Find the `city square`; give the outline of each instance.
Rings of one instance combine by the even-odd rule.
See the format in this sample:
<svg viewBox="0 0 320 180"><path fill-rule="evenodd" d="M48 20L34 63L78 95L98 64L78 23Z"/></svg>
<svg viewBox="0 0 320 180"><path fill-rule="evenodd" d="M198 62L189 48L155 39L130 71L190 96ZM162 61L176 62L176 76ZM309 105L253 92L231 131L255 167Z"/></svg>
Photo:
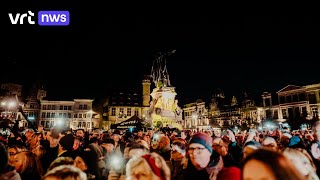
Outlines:
<svg viewBox="0 0 320 180"><path fill-rule="evenodd" d="M26 9L15 12L13 7L8 8L6 32L11 35L5 41L0 86L0 179L33 179L37 180L62 179L108 179L112 180L125 179L175 179L242 179L246 180L259 179L319 179L320 157L320 90L318 40L319 24L316 17L304 16L299 17L283 16L245 16L221 17L199 16L185 17L121 16L108 16L97 10L84 17L83 9L79 6L53 11L41 9ZM67 21L55 22L45 22L35 16L37 12L48 19L53 15L68 17ZM17 43L29 44L20 47Z"/></svg>

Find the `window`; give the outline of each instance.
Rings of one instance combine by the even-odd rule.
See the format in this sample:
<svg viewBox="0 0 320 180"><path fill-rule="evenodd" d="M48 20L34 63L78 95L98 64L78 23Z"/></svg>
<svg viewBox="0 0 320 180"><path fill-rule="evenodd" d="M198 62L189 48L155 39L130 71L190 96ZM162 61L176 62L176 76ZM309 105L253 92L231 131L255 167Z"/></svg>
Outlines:
<svg viewBox="0 0 320 180"><path fill-rule="evenodd" d="M312 104L316 104L317 103L315 93L312 93L308 94L309 99L309 103Z"/></svg>
<svg viewBox="0 0 320 180"><path fill-rule="evenodd" d="M131 116L131 108L127 108L127 115L130 116Z"/></svg>
<svg viewBox="0 0 320 180"><path fill-rule="evenodd" d="M56 110L56 105L52 105L52 110Z"/></svg>
<svg viewBox="0 0 320 180"><path fill-rule="evenodd" d="M46 118L50 118L50 112L47 112L46 117Z"/></svg>
<svg viewBox="0 0 320 180"><path fill-rule="evenodd" d="M87 105L84 105L83 109L84 108L86 110L88 108Z"/></svg>
<svg viewBox="0 0 320 180"><path fill-rule="evenodd" d="M87 117L87 118L91 118L91 116L88 112Z"/></svg>
<svg viewBox="0 0 320 180"><path fill-rule="evenodd" d="M71 106L68 106L68 110L72 110Z"/></svg>
<svg viewBox="0 0 320 180"><path fill-rule="evenodd" d="M65 113L63 113L63 118L66 118L67 116L67 114Z"/></svg>
<svg viewBox="0 0 320 180"><path fill-rule="evenodd" d="M282 114L284 119L287 119L287 113L286 109L282 109Z"/></svg>
<svg viewBox="0 0 320 180"><path fill-rule="evenodd" d="M90 122L87 122L87 128L90 128Z"/></svg>
<svg viewBox="0 0 320 180"><path fill-rule="evenodd" d="M114 107L112 107L111 112L111 116L116 116L116 108Z"/></svg>
<svg viewBox="0 0 320 180"><path fill-rule="evenodd" d="M49 121L45 121L45 128L49 128Z"/></svg>
<svg viewBox="0 0 320 180"><path fill-rule="evenodd" d="M79 114L79 118L82 118L82 114Z"/></svg>
<svg viewBox="0 0 320 180"><path fill-rule="evenodd" d="M51 110L51 105L48 105L47 108L49 110Z"/></svg>
<svg viewBox="0 0 320 180"><path fill-rule="evenodd" d="M59 113L59 117L61 118L62 117L62 113Z"/></svg>
<svg viewBox="0 0 320 180"><path fill-rule="evenodd" d="M298 96L299 95L295 94L293 96L293 102L298 102Z"/></svg>
<svg viewBox="0 0 320 180"><path fill-rule="evenodd" d="M60 110L63 110L63 106L61 104L60 106Z"/></svg>
<svg viewBox="0 0 320 180"><path fill-rule="evenodd" d="M71 118L71 113L68 113L68 118Z"/></svg>
<svg viewBox="0 0 320 180"><path fill-rule="evenodd" d="M284 96L280 96L280 104L286 103L285 102L285 97Z"/></svg>
<svg viewBox="0 0 320 180"><path fill-rule="evenodd" d="M83 106L81 105L79 105L79 109L82 109Z"/></svg>
<svg viewBox="0 0 320 180"><path fill-rule="evenodd" d="M302 107L302 115L303 117L307 117L307 113L308 115L306 108L307 107Z"/></svg>
<svg viewBox="0 0 320 180"><path fill-rule="evenodd" d="M291 103L292 102L291 97L292 96L286 96L286 101L287 103Z"/></svg>
<svg viewBox="0 0 320 180"><path fill-rule="evenodd" d="M68 108L68 106L64 106L64 110L67 110Z"/></svg>
<svg viewBox="0 0 320 180"><path fill-rule="evenodd" d="M44 110L48 109L46 107L48 106L44 105L42 107L43 111Z"/></svg>
<svg viewBox="0 0 320 180"><path fill-rule="evenodd" d="M45 118L46 113L44 112L43 111L41 117L44 118Z"/></svg>
<svg viewBox="0 0 320 180"><path fill-rule="evenodd" d="M31 103L30 106L31 109L34 109L34 103Z"/></svg>
<svg viewBox="0 0 320 180"><path fill-rule="evenodd" d="M83 114L83 118L86 118L86 114Z"/></svg>
<svg viewBox="0 0 320 180"><path fill-rule="evenodd" d="M138 116L139 116L139 112L138 109L135 109L135 115Z"/></svg>
<svg viewBox="0 0 320 180"><path fill-rule="evenodd" d="M77 118L78 116L78 114L74 114L74 118Z"/></svg>
<svg viewBox="0 0 320 180"><path fill-rule="evenodd" d="M55 113L51 113L51 118L55 118Z"/></svg>
<svg viewBox="0 0 320 180"><path fill-rule="evenodd" d="M273 117L274 119L278 119L278 110L274 110L274 114Z"/></svg>
<svg viewBox="0 0 320 180"><path fill-rule="evenodd" d="M86 128L84 127L86 127L86 122L82 122L82 127Z"/></svg>
<svg viewBox="0 0 320 180"><path fill-rule="evenodd" d="M302 93L300 94L299 95L299 100L302 101L306 101L306 95Z"/></svg>
<svg viewBox="0 0 320 180"><path fill-rule="evenodd" d="M124 112L124 108L121 107L120 110L120 114L123 114Z"/></svg>

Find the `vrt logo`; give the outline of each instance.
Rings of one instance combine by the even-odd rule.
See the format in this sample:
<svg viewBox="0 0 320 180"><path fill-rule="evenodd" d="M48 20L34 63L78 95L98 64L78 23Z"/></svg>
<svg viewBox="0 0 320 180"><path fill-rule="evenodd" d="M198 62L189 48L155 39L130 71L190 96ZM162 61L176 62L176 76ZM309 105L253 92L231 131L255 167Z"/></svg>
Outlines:
<svg viewBox="0 0 320 180"><path fill-rule="evenodd" d="M11 24L17 24L20 19L20 24L23 24L24 18L27 17L28 19L28 23L31 24L36 24L34 23L36 22L31 19L34 15L35 14L30 11L27 12L29 13L25 13L20 16L20 13L17 13L14 18L12 13L9 13L9 17L11 22Z"/></svg>
<svg viewBox="0 0 320 180"><path fill-rule="evenodd" d="M39 11L38 14L38 25L43 26L65 26L69 25L70 21L70 15L69 11ZM30 11L27 12L29 13L25 13L20 15L20 13L15 14L15 17L12 13L8 13L11 23L12 24L22 24L24 23L24 18L26 18L27 17L29 25L30 24L35 24L35 21L32 20L34 13Z"/></svg>

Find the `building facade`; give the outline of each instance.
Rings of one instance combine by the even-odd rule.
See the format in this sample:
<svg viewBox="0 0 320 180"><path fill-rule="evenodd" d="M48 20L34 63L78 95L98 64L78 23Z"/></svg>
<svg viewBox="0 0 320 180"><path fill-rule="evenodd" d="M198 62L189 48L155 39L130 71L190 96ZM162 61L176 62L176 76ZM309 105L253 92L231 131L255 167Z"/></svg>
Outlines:
<svg viewBox="0 0 320 180"><path fill-rule="evenodd" d="M200 99L195 102L184 105L183 111L184 127L185 128L190 128L205 129L209 129L210 127L209 125L208 110L205 105L205 102L202 100Z"/></svg>
<svg viewBox="0 0 320 180"><path fill-rule="evenodd" d="M142 107L141 105L142 99L140 94L135 92L130 92L120 91L122 92L117 92L113 93L109 100L108 113L108 121L109 123L107 129L109 129L112 124L116 124L126 120L130 118L135 115L144 120L144 116L142 114L143 105Z"/></svg>
<svg viewBox="0 0 320 180"><path fill-rule="evenodd" d="M93 100L91 99L74 99L71 101L57 101L41 100L40 120L39 123L45 128L50 128L54 126L59 126L72 129L86 129L90 130L94 128L99 128L99 118L95 117L98 115L92 110L92 106Z"/></svg>
<svg viewBox="0 0 320 180"><path fill-rule="evenodd" d="M266 112L266 119L274 119L280 122L284 122L295 123L299 124L311 120L319 120L320 104L320 84L313 84L311 85L301 86L289 85L283 88L277 92L277 103L273 104L271 93L266 92L262 94L263 102L264 107Z"/></svg>

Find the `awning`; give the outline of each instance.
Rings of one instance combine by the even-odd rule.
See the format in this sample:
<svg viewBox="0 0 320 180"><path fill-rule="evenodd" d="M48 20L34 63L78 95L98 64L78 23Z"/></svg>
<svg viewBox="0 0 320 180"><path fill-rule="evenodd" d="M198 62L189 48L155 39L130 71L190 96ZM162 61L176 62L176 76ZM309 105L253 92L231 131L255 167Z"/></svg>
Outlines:
<svg viewBox="0 0 320 180"><path fill-rule="evenodd" d="M113 129L123 129L134 128L141 129L143 125L142 123L142 119L141 119L135 115L133 116L127 120L124 121L116 124L112 124L110 128Z"/></svg>

